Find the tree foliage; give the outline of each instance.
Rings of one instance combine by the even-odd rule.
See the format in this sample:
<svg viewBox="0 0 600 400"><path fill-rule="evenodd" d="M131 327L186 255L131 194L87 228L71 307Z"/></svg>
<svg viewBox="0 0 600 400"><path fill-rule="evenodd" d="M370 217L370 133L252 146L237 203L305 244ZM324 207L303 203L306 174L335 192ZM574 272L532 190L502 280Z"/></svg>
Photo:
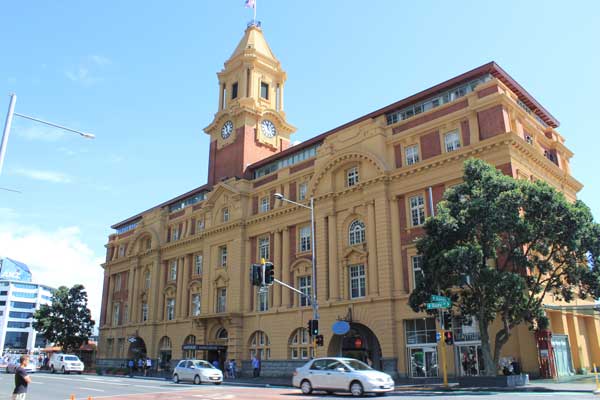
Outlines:
<svg viewBox="0 0 600 400"><path fill-rule="evenodd" d="M63 286L60 287L53 293L51 305L43 305L35 312L34 317L33 327L39 332L48 340L63 348L63 351L68 352L79 349L81 345L86 343L90 336L95 323L91 318L91 313L87 306L87 294L83 285L77 284L70 288Z"/></svg>
<svg viewBox="0 0 600 400"><path fill-rule="evenodd" d="M543 301L550 292L556 300L571 301L577 296L583 298L600 298L600 225L596 224L588 207L582 201L568 202L562 194L541 181L532 182L512 179L481 160L471 159L465 162L464 182L446 191L443 201L438 204L436 216L427 220L425 224L426 235L417 241L417 250L423 257L423 279L411 294L410 305L416 311L424 311L430 296L441 292L452 298L454 311L466 317L476 317L481 335L484 367L486 375L495 375L502 346L507 342L514 327L523 322L533 326L544 318ZM489 329L492 322L498 318L502 326L495 336L493 354Z"/></svg>

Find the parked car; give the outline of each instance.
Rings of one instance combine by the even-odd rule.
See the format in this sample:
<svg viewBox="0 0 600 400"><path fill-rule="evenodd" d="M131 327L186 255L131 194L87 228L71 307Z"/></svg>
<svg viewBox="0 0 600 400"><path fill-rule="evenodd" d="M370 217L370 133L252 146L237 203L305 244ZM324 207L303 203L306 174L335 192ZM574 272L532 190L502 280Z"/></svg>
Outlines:
<svg viewBox="0 0 600 400"><path fill-rule="evenodd" d="M76 355L59 353L56 353L51 356L49 363L49 366L51 373L60 372L64 374L67 374L71 372L76 372L80 375L84 370L84 364Z"/></svg>
<svg viewBox="0 0 600 400"><path fill-rule="evenodd" d="M213 383L217 385L221 384L223 380L223 375L222 371L216 368L208 362L203 360L181 360L174 369L172 377L174 383L178 383L181 381L190 381L196 384L207 383Z"/></svg>
<svg viewBox="0 0 600 400"><path fill-rule="evenodd" d="M19 367L20 363L20 357L21 356L11 357L7 364L6 369L6 373L14 373L17 367ZM31 357L28 364L25 368L28 373L35 373L37 369L36 363Z"/></svg>
<svg viewBox="0 0 600 400"><path fill-rule="evenodd" d="M327 392L328 394L336 392L350 392L353 396L358 397L366 393L384 394L394 389L394 382L390 375L379 371L375 370L366 364L356 359L336 357L329 357L327 358L319 358L309 361L303 366L296 369L293 375L293 386L300 388L303 394L307 395L313 392L313 390L322 390Z"/></svg>

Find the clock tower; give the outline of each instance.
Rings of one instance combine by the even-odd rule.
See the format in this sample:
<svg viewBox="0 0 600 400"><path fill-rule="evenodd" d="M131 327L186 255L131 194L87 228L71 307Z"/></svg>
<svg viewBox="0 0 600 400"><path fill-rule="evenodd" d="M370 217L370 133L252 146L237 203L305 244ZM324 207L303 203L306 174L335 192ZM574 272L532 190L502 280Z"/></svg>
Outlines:
<svg viewBox="0 0 600 400"><path fill-rule="evenodd" d="M208 184L212 185L225 178L235 177L244 178L247 166L290 147L290 136L296 129L287 122L283 109L286 74L272 52L263 35L260 23L255 22L248 25L243 37L230 58L225 62L223 70L217 74L219 83L219 106L212 123L203 130L211 137Z"/></svg>

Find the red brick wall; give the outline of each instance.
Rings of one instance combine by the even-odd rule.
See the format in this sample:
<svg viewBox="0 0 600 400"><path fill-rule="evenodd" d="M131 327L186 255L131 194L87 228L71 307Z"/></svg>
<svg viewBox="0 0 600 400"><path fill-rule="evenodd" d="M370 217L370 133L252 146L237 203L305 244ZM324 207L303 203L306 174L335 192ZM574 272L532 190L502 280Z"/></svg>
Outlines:
<svg viewBox="0 0 600 400"><path fill-rule="evenodd" d="M478 92L478 98L482 98L492 94L500 92L499 91L499 87L496 85L483 89Z"/></svg>
<svg viewBox="0 0 600 400"><path fill-rule="evenodd" d="M479 136L480 140L484 140L506 132L508 131L507 117L502 105L498 105L477 113L479 129Z"/></svg>
<svg viewBox="0 0 600 400"><path fill-rule="evenodd" d="M296 228L295 226L291 226L290 228L289 226L290 254L289 265L291 265L296 259L297 248L298 248L296 241Z"/></svg>
<svg viewBox="0 0 600 400"><path fill-rule="evenodd" d="M313 166L315 162L315 160L313 159L302 163L300 163L291 167L290 168L290 174L292 174L299 171Z"/></svg>
<svg viewBox="0 0 600 400"><path fill-rule="evenodd" d="M461 121L461 129L463 146L467 146L470 145L470 128L468 119L463 121Z"/></svg>
<svg viewBox="0 0 600 400"><path fill-rule="evenodd" d="M396 145L394 146L394 150L395 162L396 168L398 168L402 167L402 150L401 145Z"/></svg>
<svg viewBox="0 0 600 400"><path fill-rule="evenodd" d="M258 197L256 196L255 195L252 199L252 214L257 214L258 212Z"/></svg>
<svg viewBox="0 0 600 400"><path fill-rule="evenodd" d="M275 173L271 175L258 181L256 181L253 183L253 187L256 188L263 185L273 181L277 180L279 174Z"/></svg>
<svg viewBox="0 0 600 400"><path fill-rule="evenodd" d="M498 165L497 164L496 169L500 170L503 174L508 175L506 176L516 177L516 174L514 173L513 172L511 163L505 163L507 164Z"/></svg>
<svg viewBox="0 0 600 400"><path fill-rule="evenodd" d="M439 135L439 131L436 130L420 137L420 141L421 155L423 160L433 157L437 155L441 154L441 148Z"/></svg>
<svg viewBox="0 0 600 400"><path fill-rule="evenodd" d="M408 258L407 251L406 249L402 250L403 280L403 284L405 292L410 290L409 273L411 273L409 264L408 263Z"/></svg>
<svg viewBox="0 0 600 400"><path fill-rule="evenodd" d="M289 185L289 199L293 201L296 201L297 197L297 183L295 182L291 182Z"/></svg>
<svg viewBox="0 0 600 400"><path fill-rule="evenodd" d="M420 117L414 117L407 122L393 129L393 134L395 134L425 123L449 114L464 108L468 107L468 102L465 98L465 100L458 102L443 109L431 112L430 114Z"/></svg>

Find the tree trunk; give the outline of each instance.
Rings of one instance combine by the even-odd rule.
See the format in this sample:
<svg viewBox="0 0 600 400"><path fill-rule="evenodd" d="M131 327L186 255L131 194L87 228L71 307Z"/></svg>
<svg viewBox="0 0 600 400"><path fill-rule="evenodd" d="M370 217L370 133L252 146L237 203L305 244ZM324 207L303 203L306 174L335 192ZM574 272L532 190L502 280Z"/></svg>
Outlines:
<svg viewBox="0 0 600 400"><path fill-rule="evenodd" d="M489 324L486 324L482 319L478 319L479 328L481 337L481 342L484 372L485 376L496 376L496 364L493 358L491 348L489 332L488 333Z"/></svg>
<svg viewBox="0 0 600 400"><path fill-rule="evenodd" d="M500 354L502 348L508 341L510 337L510 332L513 327L507 321L503 321L503 328L497 332L495 339L494 352L493 362L494 360L495 365L498 365Z"/></svg>

